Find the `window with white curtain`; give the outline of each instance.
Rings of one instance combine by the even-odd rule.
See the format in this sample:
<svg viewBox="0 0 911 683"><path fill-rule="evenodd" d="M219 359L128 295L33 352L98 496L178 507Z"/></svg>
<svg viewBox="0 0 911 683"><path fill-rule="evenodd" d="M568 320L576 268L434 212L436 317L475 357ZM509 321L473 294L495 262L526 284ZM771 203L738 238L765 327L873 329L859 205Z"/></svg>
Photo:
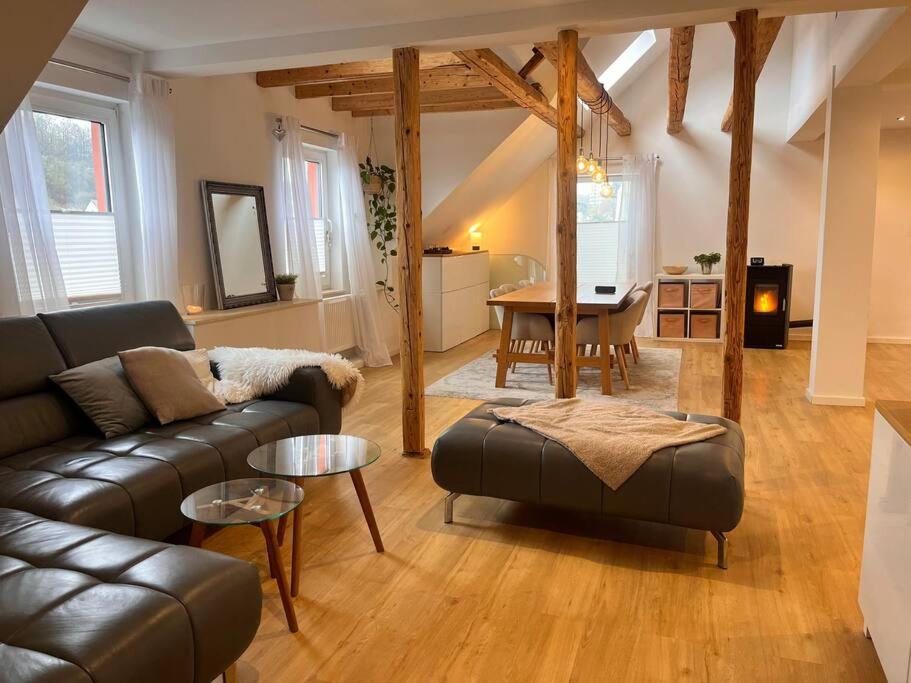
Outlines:
<svg viewBox="0 0 911 683"><path fill-rule="evenodd" d="M128 240L125 230L123 178L117 110L113 106L107 107L61 96L33 93L31 99L39 149L45 176L56 246L68 300L72 306L118 301L124 298Z"/></svg>
<svg viewBox="0 0 911 683"><path fill-rule="evenodd" d="M602 185L596 184L586 177L579 178L577 185L577 280L581 283L611 283L616 281L618 269L618 239L620 223L626 220L626 195L628 191L628 181L624 181L622 175L609 175L607 181L613 191L612 196L606 198L602 193Z"/></svg>
<svg viewBox="0 0 911 683"><path fill-rule="evenodd" d="M338 209L337 150L305 144L304 149L311 212L316 239L317 254L322 286L324 290L340 288L341 270L340 244L334 231Z"/></svg>

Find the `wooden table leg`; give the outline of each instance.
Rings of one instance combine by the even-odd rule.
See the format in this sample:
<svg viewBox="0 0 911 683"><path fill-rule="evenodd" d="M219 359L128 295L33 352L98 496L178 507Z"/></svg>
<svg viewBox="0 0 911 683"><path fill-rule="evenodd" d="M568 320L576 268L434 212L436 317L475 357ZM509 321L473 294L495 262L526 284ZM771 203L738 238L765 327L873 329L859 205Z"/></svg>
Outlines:
<svg viewBox="0 0 911 683"><path fill-rule="evenodd" d="M188 543L192 547L201 548L206 532L206 528L204 524L197 522L193 522Z"/></svg>
<svg viewBox="0 0 911 683"><path fill-rule="evenodd" d="M292 597L296 597L299 593L302 556L303 516L302 505L298 505L293 511L292 550L292 554L291 569L292 573L291 582L291 593ZM296 478L295 483L301 487L301 480Z"/></svg>
<svg viewBox="0 0 911 683"><path fill-rule="evenodd" d="M511 307L504 307L504 313L499 346L497 357L497 369L495 386L501 388L506 387L506 376L509 365L510 347L513 313Z"/></svg>
<svg viewBox="0 0 911 683"><path fill-rule="evenodd" d="M600 349L601 393L605 395L612 394L610 351L610 343L609 320L607 310L600 310L598 316L599 343Z"/></svg>
<svg viewBox="0 0 911 683"><path fill-rule="evenodd" d="M353 483L364 515L368 525L377 552L384 552L384 548L366 488L360 470L351 470L350 475Z"/></svg>
<svg viewBox="0 0 911 683"><path fill-rule="evenodd" d="M281 563L275 530L271 520L266 520L258 524L264 536L268 556L275 570L275 577L289 629L293 633L298 631L298 625L293 603L288 591L288 584L284 569Z"/></svg>
<svg viewBox="0 0 911 683"><path fill-rule="evenodd" d="M277 533L277 539L279 547L283 546L286 531L288 515L285 515L280 518L278 522Z"/></svg>

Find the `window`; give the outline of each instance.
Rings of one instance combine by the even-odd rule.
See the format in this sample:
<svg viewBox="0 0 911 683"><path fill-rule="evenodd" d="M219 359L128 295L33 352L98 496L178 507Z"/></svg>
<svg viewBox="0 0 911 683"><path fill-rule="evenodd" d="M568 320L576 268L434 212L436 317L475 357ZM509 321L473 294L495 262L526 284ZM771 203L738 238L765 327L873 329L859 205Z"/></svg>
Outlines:
<svg viewBox="0 0 911 683"><path fill-rule="evenodd" d="M119 185L111 181L120 171L116 110L55 97L32 95L33 113L49 201L56 247L68 299L71 305L118 301L124 297L122 272L126 238L118 232L121 214Z"/></svg>
<svg viewBox="0 0 911 683"><path fill-rule="evenodd" d="M333 234L334 220L338 210L337 206L336 151L309 145L304 145L304 150L311 214L315 233L318 261L322 286L324 290L341 288L341 264Z"/></svg>
<svg viewBox="0 0 911 683"><path fill-rule="evenodd" d="M618 269L618 246L619 224L626 219L626 194L628 190L628 182L624 181L621 175L610 175L607 181L613 189L613 196L606 198L601 195L601 185L595 184L588 178L580 178L577 185L577 278L579 282L600 283L611 283L616 281Z"/></svg>

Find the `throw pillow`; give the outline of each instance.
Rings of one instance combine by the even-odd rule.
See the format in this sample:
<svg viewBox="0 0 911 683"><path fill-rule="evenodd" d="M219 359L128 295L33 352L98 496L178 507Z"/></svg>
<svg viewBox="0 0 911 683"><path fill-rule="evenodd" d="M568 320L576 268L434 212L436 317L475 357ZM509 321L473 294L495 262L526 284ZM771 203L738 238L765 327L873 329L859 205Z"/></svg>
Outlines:
<svg viewBox="0 0 911 683"><path fill-rule="evenodd" d="M205 348L180 352L189 362L199 380L206 389L214 394L216 385L216 380L212 372L208 352Z"/></svg>
<svg viewBox="0 0 911 683"><path fill-rule="evenodd" d="M128 380L138 395L162 425L211 413L223 409L225 404L202 385L187 358L179 351L161 347L141 347L118 353Z"/></svg>
<svg viewBox="0 0 911 683"><path fill-rule="evenodd" d="M107 439L130 433L151 421L151 416L128 382L119 358L114 356L76 367L50 377L80 408L94 423Z"/></svg>

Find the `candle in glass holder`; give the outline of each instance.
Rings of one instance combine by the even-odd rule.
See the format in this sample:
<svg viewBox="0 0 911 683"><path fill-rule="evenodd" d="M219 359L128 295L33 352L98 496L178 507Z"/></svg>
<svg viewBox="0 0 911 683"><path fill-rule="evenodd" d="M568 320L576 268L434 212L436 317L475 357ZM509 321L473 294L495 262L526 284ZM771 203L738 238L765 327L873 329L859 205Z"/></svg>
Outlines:
<svg viewBox="0 0 911 683"><path fill-rule="evenodd" d="M190 285L183 285L182 289L184 306L185 310L188 315L194 315L202 313L204 309L206 290L206 284L192 284Z"/></svg>
<svg viewBox="0 0 911 683"><path fill-rule="evenodd" d="M198 314L202 312L203 310L202 306L190 304L186 306L186 312L191 315Z"/></svg>

